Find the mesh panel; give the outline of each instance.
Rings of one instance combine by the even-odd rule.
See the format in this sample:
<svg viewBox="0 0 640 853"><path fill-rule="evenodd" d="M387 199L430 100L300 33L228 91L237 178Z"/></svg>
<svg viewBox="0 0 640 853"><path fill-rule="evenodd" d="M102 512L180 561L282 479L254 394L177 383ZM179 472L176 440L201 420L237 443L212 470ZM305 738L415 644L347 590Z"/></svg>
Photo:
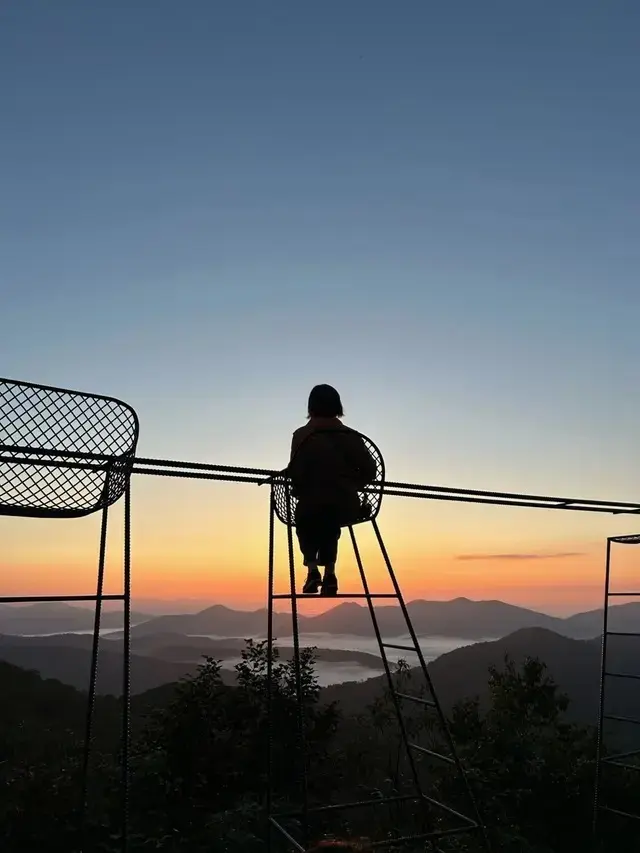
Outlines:
<svg viewBox="0 0 640 853"><path fill-rule="evenodd" d="M356 524L374 519L379 513L382 497L382 490L384 479L384 462L381 452L369 438L360 433L356 433L363 441L376 466L376 474L375 478L365 491L359 492L363 514L352 522ZM276 515L281 522L290 526L295 526L295 512L297 500L292 494L292 485L290 479L285 475L277 475L273 480L273 492Z"/></svg>
<svg viewBox="0 0 640 853"><path fill-rule="evenodd" d="M138 435L138 420L134 411L124 403L113 399L59 389L0 379L0 514L68 517L86 515L118 500L124 492L134 457Z"/></svg>

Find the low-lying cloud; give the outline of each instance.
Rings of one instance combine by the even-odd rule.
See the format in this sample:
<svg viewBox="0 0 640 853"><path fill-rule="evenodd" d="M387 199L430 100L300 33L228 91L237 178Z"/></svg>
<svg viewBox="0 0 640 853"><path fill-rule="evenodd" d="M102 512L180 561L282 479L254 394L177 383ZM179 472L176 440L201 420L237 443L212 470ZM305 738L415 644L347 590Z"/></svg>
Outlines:
<svg viewBox="0 0 640 853"><path fill-rule="evenodd" d="M493 561L497 560L512 561L535 560L560 559L583 556L583 552L554 552L552 553L509 553L487 554L475 554L477 553L456 555L455 559L461 561Z"/></svg>

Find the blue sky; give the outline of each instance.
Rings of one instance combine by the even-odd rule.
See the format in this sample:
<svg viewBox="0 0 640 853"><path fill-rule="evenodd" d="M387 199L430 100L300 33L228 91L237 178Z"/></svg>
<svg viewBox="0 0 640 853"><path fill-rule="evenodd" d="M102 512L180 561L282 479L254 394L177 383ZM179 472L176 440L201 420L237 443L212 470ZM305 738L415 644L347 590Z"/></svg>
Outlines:
<svg viewBox="0 0 640 853"><path fill-rule="evenodd" d="M7 0L0 8L0 94L4 127L0 136L0 374L121 396L138 408L142 423L141 453L261 466L284 463L290 431L302 421L308 388L322 380L342 390L348 421L380 441L393 477L460 486L567 493L588 497L637 499L640 341L639 233L640 7L632 2L450 2L220 2Z"/></svg>

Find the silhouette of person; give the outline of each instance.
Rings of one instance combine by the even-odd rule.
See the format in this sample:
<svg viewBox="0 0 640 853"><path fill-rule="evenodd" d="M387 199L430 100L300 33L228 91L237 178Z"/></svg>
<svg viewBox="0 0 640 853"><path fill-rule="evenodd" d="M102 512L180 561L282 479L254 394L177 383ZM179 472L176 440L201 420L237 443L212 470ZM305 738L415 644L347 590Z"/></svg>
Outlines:
<svg viewBox="0 0 640 853"><path fill-rule="evenodd" d="M290 460L287 471L292 483L293 494L298 500L295 515L296 530L303 561L309 571L302 591L306 594L316 594L320 588L323 596L337 595L338 585L335 570L341 527L354 523L364 513L358 492L375 479L376 465L359 433L343 424L340 420L344 415L341 399L336 389L329 385L321 384L312 389L308 402L308 423L293 433ZM319 566L324 566L324 577L320 575Z"/></svg>

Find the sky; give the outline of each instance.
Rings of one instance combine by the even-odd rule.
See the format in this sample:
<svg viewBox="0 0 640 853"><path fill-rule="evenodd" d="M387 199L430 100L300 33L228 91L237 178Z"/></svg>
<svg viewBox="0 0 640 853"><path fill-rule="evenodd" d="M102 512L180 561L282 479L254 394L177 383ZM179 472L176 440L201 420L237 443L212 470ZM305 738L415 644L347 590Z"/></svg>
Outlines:
<svg viewBox="0 0 640 853"><path fill-rule="evenodd" d="M107 3L6 0L0 6L0 290L0 375L121 397L139 412L141 455L271 468L285 464L292 430L304 421L307 393L316 382L332 383L342 392L347 423L372 436L382 448L391 479L454 486L620 500L638 500L639 264L640 7L631 0L518 3L497 0L392 4L378 0L218 3L207 0L111 0ZM638 531L633 518L466 506L387 498L379 521L408 597L497 597L555 612L599 606L605 536ZM267 493L252 486L139 479L134 484L134 594L144 598L195 598L253 607L265 602ZM94 584L97 518L77 523L1 519L3 594L85 592ZM111 584L119 584L116 526ZM343 547L345 585L351 582L348 548Z"/></svg>

